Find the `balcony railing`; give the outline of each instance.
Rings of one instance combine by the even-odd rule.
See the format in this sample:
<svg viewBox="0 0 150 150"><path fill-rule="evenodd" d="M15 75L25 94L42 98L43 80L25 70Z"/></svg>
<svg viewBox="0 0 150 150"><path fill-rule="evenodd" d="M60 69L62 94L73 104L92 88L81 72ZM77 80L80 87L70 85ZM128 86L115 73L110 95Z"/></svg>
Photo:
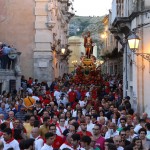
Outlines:
<svg viewBox="0 0 150 150"><path fill-rule="evenodd" d="M14 75L19 75L21 74L20 65L19 66L20 62L20 58L19 58L21 54L21 52L11 52L11 53L7 55L1 56L0 63L0 74L3 73L1 74L6 73L8 76L7 72L9 72L11 74L13 72L16 74Z"/></svg>

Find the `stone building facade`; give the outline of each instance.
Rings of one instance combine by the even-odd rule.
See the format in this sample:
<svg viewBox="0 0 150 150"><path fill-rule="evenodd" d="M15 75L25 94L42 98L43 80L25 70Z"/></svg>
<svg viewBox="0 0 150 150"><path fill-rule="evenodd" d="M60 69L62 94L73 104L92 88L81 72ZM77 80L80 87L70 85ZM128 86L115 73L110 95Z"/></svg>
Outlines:
<svg viewBox="0 0 150 150"><path fill-rule="evenodd" d="M135 111L137 110L139 114L142 114L142 112L146 112L150 115L149 91L150 79L149 77L150 73L150 69L149 65L150 59L150 51L149 49L150 45L149 43L150 39L149 35L150 27L150 1L148 0L123 0L117 1L119 0L113 0L112 5L112 16L110 22L111 26L110 29L111 33L115 36L118 42L122 45L123 49L123 79L124 87L123 85L124 96L130 96L132 105ZM127 42L128 40L129 35L133 33L133 32L140 37L140 43L139 48L136 52L132 52L129 48L129 46Z"/></svg>
<svg viewBox="0 0 150 150"><path fill-rule="evenodd" d="M72 54L70 58L69 59L69 73L73 72L75 69L77 64L78 66L81 62L80 57L83 55L85 55L84 40L83 38L76 36L71 36L73 37L69 37L68 41L69 45L69 48L72 52Z"/></svg>
<svg viewBox="0 0 150 150"><path fill-rule="evenodd" d="M102 43L103 41L103 45L100 52L100 56L104 59L104 63L102 64L103 72L103 73L113 75L118 75L116 74L122 75L122 70L123 66L122 59L123 58L122 55L121 48L119 44L118 45L116 38L115 40L115 36L111 33L109 29L110 27L111 12L110 11L109 15L106 15L103 20L104 27L104 31L103 32L100 36L101 38Z"/></svg>
<svg viewBox="0 0 150 150"><path fill-rule="evenodd" d="M68 27L68 23L71 18L74 14L73 13L72 4L70 0L27 0L23 1L17 0L0 0L0 41L12 45L20 52L21 52L20 61L21 74L26 76L26 78L31 77L39 79L39 81L46 81L50 84L52 80L56 77L61 76L68 71L67 64L68 66L68 61L70 52L68 48L67 31ZM61 55L61 48L65 48L65 53Z"/></svg>

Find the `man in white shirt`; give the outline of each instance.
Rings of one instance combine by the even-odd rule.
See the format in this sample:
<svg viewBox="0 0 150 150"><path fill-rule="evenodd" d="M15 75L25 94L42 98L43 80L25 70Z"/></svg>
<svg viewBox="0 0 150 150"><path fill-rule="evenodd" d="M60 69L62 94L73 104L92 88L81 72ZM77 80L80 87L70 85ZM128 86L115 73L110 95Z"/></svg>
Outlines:
<svg viewBox="0 0 150 150"><path fill-rule="evenodd" d="M13 111L9 111L8 113L9 117L6 121L9 123L9 126L12 130L14 127L13 126L15 119L14 112Z"/></svg>
<svg viewBox="0 0 150 150"><path fill-rule="evenodd" d="M59 89L60 88L54 90L54 97L56 101L60 98L61 93Z"/></svg>
<svg viewBox="0 0 150 150"><path fill-rule="evenodd" d="M86 108L88 101L87 102L87 97L85 96L86 97L82 100L79 100L79 103L82 110L82 113L85 115L87 111Z"/></svg>
<svg viewBox="0 0 150 150"><path fill-rule="evenodd" d="M32 135L35 140L34 144L35 142L35 150L41 150L42 146L43 148L44 142L44 141L40 135L40 133L39 128L35 127L34 129L33 127L31 134L32 132Z"/></svg>
<svg viewBox="0 0 150 150"><path fill-rule="evenodd" d="M137 135L139 131L139 130L144 127L145 127L145 120L144 119L140 119L139 122L140 123L136 125L134 129L134 131Z"/></svg>
<svg viewBox="0 0 150 150"><path fill-rule="evenodd" d="M57 125L56 126L56 133L58 136L62 136L63 138L63 133L66 128L67 130L67 127L65 125L65 119L64 118L60 118L59 120L59 124Z"/></svg>
<svg viewBox="0 0 150 150"><path fill-rule="evenodd" d="M66 107L66 106L68 103L68 99L66 94L65 93L61 93L58 99L57 98L57 103L59 107L61 103Z"/></svg>
<svg viewBox="0 0 150 150"><path fill-rule="evenodd" d="M91 115L86 115L85 120L87 124L87 131L91 132L93 135L93 131L94 125L91 121Z"/></svg>
<svg viewBox="0 0 150 150"><path fill-rule="evenodd" d="M13 138L12 135L12 130L10 128L6 128L5 130L4 128L3 135L4 140L3 138L2 140L4 144L4 149L2 150L7 150L9 148L13 148L15 150L20 150L18 141Z"/></svg>
<svg viewBox="0 0 150 150"><path fill-rule="evenodd" d="M49 132L45 134L46 143L44 143L44 146L40 149L43 150L53 150L53 149L52 145L55 139L55 134L54 134L50 132Z"/></svg>
<svg viewBox="0 0 150 150"><path fill-rule="evenodd" d="M112 122L109 124L109 128L105 135L105 139L108 139L117 135L119 135L119 131L116 130L116 128L117 128L115 123Z"/></svg>

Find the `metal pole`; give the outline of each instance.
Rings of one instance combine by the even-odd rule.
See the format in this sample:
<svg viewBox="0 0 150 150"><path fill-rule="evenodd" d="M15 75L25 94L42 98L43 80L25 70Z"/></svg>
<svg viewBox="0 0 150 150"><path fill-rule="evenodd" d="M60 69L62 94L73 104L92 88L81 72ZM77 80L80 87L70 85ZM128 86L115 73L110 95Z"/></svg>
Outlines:
<svg viewBox="0 0 150 150"><path fill-rule="evenodd" d="M127 71L127 44L125 47L125 80L126 84L125 82L126 86L125 85L126 89L125 87L126 92L125 90L125 96L127 96L128 84Z"/></svg>

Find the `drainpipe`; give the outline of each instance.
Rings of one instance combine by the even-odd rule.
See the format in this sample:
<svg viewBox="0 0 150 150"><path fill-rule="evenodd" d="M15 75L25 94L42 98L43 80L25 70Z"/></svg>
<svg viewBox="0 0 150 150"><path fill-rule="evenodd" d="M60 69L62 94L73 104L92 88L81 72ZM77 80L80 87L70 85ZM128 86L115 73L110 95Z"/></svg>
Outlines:
<svg viewBox="0 0 150 150"><path fill-rule="evenodd" d="M127 44L125 47L125 77L126 85L125 90L126 88L125 95L126 96L127 96L128 84L127 70L127 66L128 68L127 63L127 53L128 49L127 48Z"/></svg>
<svg viewBox="0 0 150 150"><path fill-rule="evenodd" d="M144 104L144 69L142 68L142 111L144 112L145 111ZM142 44L144 44L143 40L144 42L143 30L143 26L141 29L141 37L142 41L141 39L141 44L142 54L144 50L142 49L144 49L144 45ZM144 21L144 15L145 14L141 15L141 22L143 25ZM142 11L144 8L144 0L143 2L142 0L141 5ZM144 60L142 56L142 67L144 65Z"/></svg>
<svg viewBox="0 0 150 150"><path fill-rule="evenodd" d="M141 61L140 67L141 66L142 66L141 73L141 83L139 79L140 77L139 73L138 75L138 79L137 84L138 82L137 86L140 87L139 85L141 85L141 90L138 89L138 107L140 115L143 111L144 113L145 108L144 107L144 71L143 67L144 65L144 61L143 57L140 57ZM144 41L143 43L144 39L143 32L143 27L141 27L140 30L139 34L140 33L141 40L142 39L140 43L141 43L141 48L140 46L141 50L141 53L143 53L144 49L143 51L144 47ZM141 7L141 10L144 10L144 1L140 1L142 2L138 3L138 8L140 9ZM138 19L142 20L139 22L141 24L145 23L144 22L144 20L143 16L144 18L143 14L141 14ZM140 97L140 93L141 91L141 95ZM142 106L140 105L142 102ZM138 25L138 24L137 22L137 27Z"/></svg>

